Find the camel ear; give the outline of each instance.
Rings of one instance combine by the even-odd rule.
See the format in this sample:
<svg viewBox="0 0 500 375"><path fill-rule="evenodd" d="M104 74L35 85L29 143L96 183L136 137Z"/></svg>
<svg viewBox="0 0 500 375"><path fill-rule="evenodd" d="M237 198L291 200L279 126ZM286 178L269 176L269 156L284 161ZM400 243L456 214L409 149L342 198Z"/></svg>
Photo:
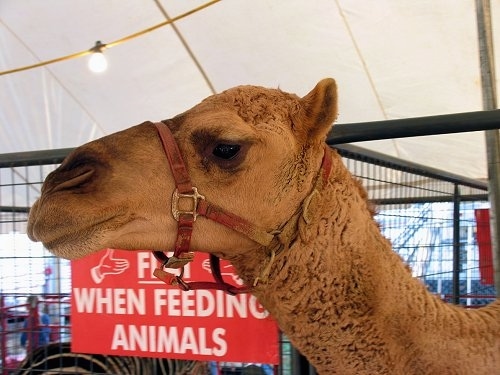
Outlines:
<svg viewBox="0 0 500 375"><path fill-rule="evenodd" d="M301 108L299 118L294 120L294 126L306 137L305 141L308 143L323 142L331 128L337 116L337 88L335 80L331 78L327 78L320 81L307 95L300 99Z"/></svg>

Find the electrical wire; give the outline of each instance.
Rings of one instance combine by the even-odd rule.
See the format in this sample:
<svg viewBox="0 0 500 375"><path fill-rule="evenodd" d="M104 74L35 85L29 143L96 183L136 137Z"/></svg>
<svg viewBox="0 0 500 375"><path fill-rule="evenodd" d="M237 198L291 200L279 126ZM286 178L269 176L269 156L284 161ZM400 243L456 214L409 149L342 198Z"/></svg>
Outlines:
<svg viewBox="0 0 500 375"><path fill-rule="evenodd" d="M217 3L222 0L212 0L193 9L177 16L138 32L134 33L112 42L103 45L107 49L108 49L124 43L148 33L175 22L186 17ZM94 52L93 48L87 50L78 52L64 56L21 67L4 71L0 71L0 76L15 73L32 69L60 62L82 57L93 53Z"/></svg>

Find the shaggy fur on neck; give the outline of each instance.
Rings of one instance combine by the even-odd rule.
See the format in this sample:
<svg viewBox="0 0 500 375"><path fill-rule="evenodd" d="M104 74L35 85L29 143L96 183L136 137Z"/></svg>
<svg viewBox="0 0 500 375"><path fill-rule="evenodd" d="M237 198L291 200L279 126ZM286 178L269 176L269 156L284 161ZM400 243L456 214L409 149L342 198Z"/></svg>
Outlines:
<svg viewBox="0 0 500 375"><path fill-rule="evenodd" d="M373 219L373 211L366 200L366 193L344 167L336 154L331 178L318 196L314 196L309 205L309 214L313 219L308 223L302 218L297 221L299 237L287 251L279 255L272 268L268 285L259 285L255 291L256 296L278 321L280 327L290 340L312 362L320 374L415 374L476 374L495 373L500 367L500 303L496 302L481 310L468 310L444 303L429 293L421 282L413 278L408 268L391 248L390 243L381 235L377 224ZM232 260L242 277L251 278L265 258L252 253Z"/></svg>

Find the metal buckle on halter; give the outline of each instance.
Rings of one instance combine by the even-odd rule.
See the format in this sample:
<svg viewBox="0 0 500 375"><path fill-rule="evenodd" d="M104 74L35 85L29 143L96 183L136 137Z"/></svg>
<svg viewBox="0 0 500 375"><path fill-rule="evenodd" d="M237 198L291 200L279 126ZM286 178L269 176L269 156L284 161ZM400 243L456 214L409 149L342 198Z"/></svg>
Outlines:
<svg viewBox="0 0 500 375"><path fill-rule="evenodd" d="M186 265L194 260L194 252L188 252L186 253L182 253L178 255L180 256L173 256L169 257L167 261L165 261L162 265L163 268L171 268L176 269L180 268L181 269Z"/></svg>
<svg viewBox="0 0 500 375"><path fill-rule="evenodd" d="M192 187L193 193L179 193L177 188L173 193L172 198L172 203L171 208L172 214L176 221L179 221L180 215L185 214L192 215L194 222L199 214L197 213L198 201L201 199L205 199L204 195L199 194L196 187ZM179 200L182 198L187 198L192 199L192 210L180 210L178 206L179 206Z"/></svg>

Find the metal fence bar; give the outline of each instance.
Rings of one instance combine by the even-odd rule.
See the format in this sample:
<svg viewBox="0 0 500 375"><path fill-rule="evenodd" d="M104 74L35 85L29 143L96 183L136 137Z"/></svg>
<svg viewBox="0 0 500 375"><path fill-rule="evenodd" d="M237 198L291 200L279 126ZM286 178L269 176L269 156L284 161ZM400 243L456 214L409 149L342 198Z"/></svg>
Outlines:
<svg viewBox="0 0 500 375"><path fill-rule="evenodd" d="M398 138L477 131L485 130L500 129L500 110L491 110L443 115L369 122L336 124L329 133L327 139L327 145L340 145L344 147L346 143ZM59 162L75 148L58 149L0 154L0 168L17 166L26 163L50 164Z"/></svg>
<svg viewBox="0 0 500 375"><path fill-rule="evenodd" d="M20 213L28 213L30 209L29 207L10 206L0 206L0 212Z"/></svg>
<svg viewBox="0 0 500 375"><path fill-rule="evenodd" d="M374 140L401 138L417 136L424 136L455 133L499 129L500 127L500 110L491 110L489 111L481 111L433 116L358 123L347 123L334 125L327 138L327 144L333 145Z"/></svg>
<svg viewBox="0 0 500 375"><path fill-rule="evenodd" d="M454 188L453 211L453 261L452 284L453 282L452 295L453 303L457 305L460 303L460 261L461 263L460 254L460 188L456 183Z"/></svg>
<svg viewBox="0 0 500 375"><path fill-rule="evenodd" d="M44 150L38 151L18 152L12 153L0 154L0 168L8 168L22 166L28 166L48 164L59 164L74 148L64 148L62 149Z"/></svg>
<svg viewBox="0 0 500 375"><path fill-rule="evenodd" d="M394 198L372 199L370 200L373 204L378 205L396 205L415 204L446 202L453 202L454 198L453 196L436 196L434 197L408 197ZM488 194L474 194L463 196L461 196L461 202L488 201Z"/></svg>
<svg viewBox="0 0 500 375"><path fill-rule="evenodd" d="M426 166L416 163L400 159L374 151L365 149L358 146L342 144L334 146L342 156L376 165L381 165L392 169L399 170L430 178L446 181L451 183L455 183L486 191L488 190L488 184L485 182L469 178Z"/></svg>
<svg viewBox="0 0 500 375"><path fill-rule="evenodd" d="M480 64L483 107L486 110L492 110L497 108L496 81L495 72L494 47L491 13L491 5L489 0L476 0L476 13L478 33L479 56ZM500 291L500 178L500 135L498 130L489 130L485 132L486 150L488 165L488 179L490 187L489 191L491 204L490 217L490 223L494 264L495 272L494 272L496 289Z"/></svg>
<svg viewBox="0 0 500 375"><path fill-rule="evenodd" d="M412 173L430 178L434 178L475 188L488 191L488 183L451 173L394 157L353 145L342 145L335 145L335 147L341 155L346 157L376 165L382 165L394 169ZM21 166L29 166L47 164L56 164L61 163L66 156L75 149L71 148L13 153L0 154L0 168L9 168Z"/></svg>

